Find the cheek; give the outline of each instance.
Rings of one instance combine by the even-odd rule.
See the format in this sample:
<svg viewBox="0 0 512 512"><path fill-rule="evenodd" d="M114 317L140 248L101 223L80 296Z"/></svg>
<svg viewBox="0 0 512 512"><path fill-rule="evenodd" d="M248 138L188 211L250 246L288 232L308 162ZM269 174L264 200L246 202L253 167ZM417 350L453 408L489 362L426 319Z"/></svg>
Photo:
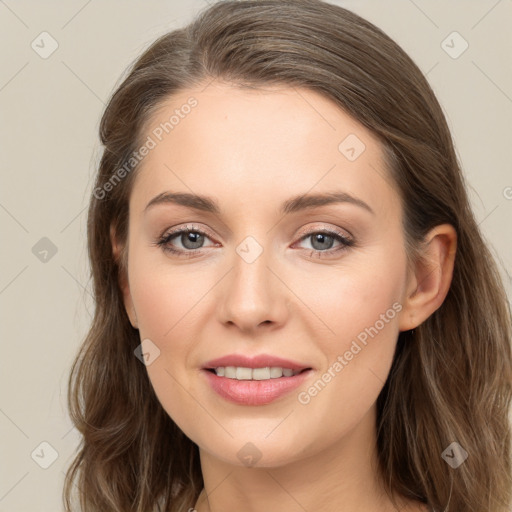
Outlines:
<svg viewBox="0 0 512 512"><path fill-rule="evenodd" d="M175 272L171 275L163 269L153 268L144 269L144 278L135 277L131 284L133 300L137 315L141 340L149 339L155 345L151 345L158 355L146 368L151 385L162 407L183 432L193 433L194 427L193 418L197 418L203 411L195 408L196 402L190 398L198 395L194 389L195 381L187 364L194 337L194 325L198 324L193 305L201 294L183 276L183 272Z"/></svg>
<svg viewBox="0 0 512 512"><path fill-rule="evenodd" d="M197 387L196 369L192 367L191 356L199 339L203 324L200 315L205 315L205 307L212 302L207 293L213 286L215 279L210 283L205 277L212 274L207 269L192 271L185 265L172 265L166 259L135 248L130 255L129 268L130 291L136 312L141 340L148 339L157 346L158 356L146 369L151 383L159 401L167 413L180 428L194 437L195 419L205 413L191 396L200 400L200 393Z"/></svg>
<svg viewBox="0 0 512 512"><path fill-rule="evenodd" d="M311 295L311 307L325 322L329 328L326 336L317 336L316 343L325 356L325 366L311 386L303 390L298 398L305 422L311 422L311 429L314 424L313 418L328 417L330 423L345 431L358 423L375 402L387 378L392 362L398 336L402 294L405 284L405 253L398 251L376 251L363 262L342 270L337 278L331 275L328 279L316 281L315 293Z"/></svg>
<svg viewBox="0 0 512 512"><path fill-rule="evenodd" d="M354 258L337 267L325 268L306 279L302 276L296 276L294 282L294 291L321 320L326 328L321 330L326 334L324 351L332 355L331 347L338 351L348 342L376 323L379 330L384 330L380 316L385 315L385 329L391 323L395 329L398 323L397 306L393 309L393 304L400 304L405 284L405 253L398 251L375 250Z"/></svg>
<svg viewBox="0 0 512 512"><path fill-rule="evenodd" d="M129 267L130 290L137 315L141 336L163 340L174 336L174 332L183 328L191 323L195 317L196 311L200 309L199 300L204 296L208 289L204 279L205 273L193 273L183 265L172 265L160 256L157 261L147 255L134 251Z"/></svg>

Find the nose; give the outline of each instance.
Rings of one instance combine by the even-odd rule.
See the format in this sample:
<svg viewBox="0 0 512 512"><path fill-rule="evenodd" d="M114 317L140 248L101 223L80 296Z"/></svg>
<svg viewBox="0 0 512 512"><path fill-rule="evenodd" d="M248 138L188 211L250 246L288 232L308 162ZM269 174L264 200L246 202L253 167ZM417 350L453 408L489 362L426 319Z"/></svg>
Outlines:
<svg viewBox="0 0 512 512"><path fill-rule="evenodd" d="M232 259L232 269L223 281L223 285L219 290L219 304L218 311L219 319L224 325L237 327L242 331L248 333L263 329L266 330L280 328L287 320L289 299L286 288L275 269L272 268L272 258L269 250L264 249L259 255L261 249L250 244L247 245L240 244ZM244 248L250 248L244 252Z"/></svg>

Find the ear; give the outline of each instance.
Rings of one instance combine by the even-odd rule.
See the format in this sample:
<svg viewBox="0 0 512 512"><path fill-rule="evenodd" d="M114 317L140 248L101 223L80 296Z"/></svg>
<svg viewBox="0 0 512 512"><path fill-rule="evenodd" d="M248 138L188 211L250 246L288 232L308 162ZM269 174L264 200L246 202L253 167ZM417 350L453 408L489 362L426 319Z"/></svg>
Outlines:
<svg viewBox="0 0 512 512"><path fill-rule="evenodd" d="M409 279L400 319L400 331L405 331L413 329L421 324L441 306L448 292L452 280L457 244L457 236L454 227L448 223L434 227L426 236L424 244L421 250L421 256L416 263Z"/></svg>
<svg viewBox="0 0 512 512"><path fill-rule="evenodd" d="M128 277L127 266L128 260L124 253L125 248L120 243L117 237L114 225L110 225L110 237L112 248L114 258L119 268L118 283L123 295L123 300L126 312L132 326L136 329L138 329L138 325L137 318L130 291Z"/></svg>

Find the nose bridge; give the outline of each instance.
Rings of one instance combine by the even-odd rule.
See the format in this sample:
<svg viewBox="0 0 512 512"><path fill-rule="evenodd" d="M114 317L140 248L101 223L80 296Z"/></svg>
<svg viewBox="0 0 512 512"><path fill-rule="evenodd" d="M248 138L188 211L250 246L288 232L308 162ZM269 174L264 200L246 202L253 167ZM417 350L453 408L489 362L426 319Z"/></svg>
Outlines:
<svg viewBox="0 0 512 512"><path fill-rule="evenodd" d="M222 314L224 322L230 321L245 329L249 329L267 321L277 322L282 320L280 316L284 310L284 303L282 295L283 290L279 288L279 284L271 269L272 265L272 253L270 249L270 244L267 239L261 243L253 236L248 236L236 246L231 262L233 267L222 295Z"/></svg>
<svg viewBox="0 0 512 512"><path fill-rule="evenodd" d="M243 241L239 243L235 250L236 255L233 258L233 292L248 304L254 301L254 308L259 303L261 308L263 301L269 300L270 296L269 266L272 255L268 244L263 241L261 243L253 236L247 236Z"/></svg>

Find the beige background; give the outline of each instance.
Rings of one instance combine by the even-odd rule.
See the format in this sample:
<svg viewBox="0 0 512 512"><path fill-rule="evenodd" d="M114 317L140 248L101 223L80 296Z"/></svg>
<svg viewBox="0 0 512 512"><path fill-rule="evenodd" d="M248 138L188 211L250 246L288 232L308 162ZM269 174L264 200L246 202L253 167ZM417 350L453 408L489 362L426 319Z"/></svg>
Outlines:
<svg viewBox="0 0 512 512"><path fill-rule="evenodd" d="M157 36L188 21L205 4L205 0L128 2L89 0L58 2L0 0L0 28L2 36L2 65L0 69L1 149L0 221L2 232L0 291L2 356L0 361L0 512L62 510L61 490L64 471L79 440L66 414L66 391L69 366L86 331L93 307L90 295L85 245L86 206L95 164L99 156L97 130L103 107L125 67ZM469 185L476 216L501 265L510 298L511 294L512 252L510 229L512 222L512 73L510 64L512 51L512 1L363 0L333 2L359 13L386 31L410 54L427 76L446 112ZM30 47L33 40L43 50L40 35L45 30L59 43L56 51L45 60ZM58 251L41 262L46 242L38 242L46 236ZM470 45L456 60L445 49L453 54L463 49L464 40L452 36L442 43L455 30ZM52 449L39 443L48 442L59 455L46 470L39 466L52 462ZM46 52L50 47L50 39L45 39Z"/></svg>

